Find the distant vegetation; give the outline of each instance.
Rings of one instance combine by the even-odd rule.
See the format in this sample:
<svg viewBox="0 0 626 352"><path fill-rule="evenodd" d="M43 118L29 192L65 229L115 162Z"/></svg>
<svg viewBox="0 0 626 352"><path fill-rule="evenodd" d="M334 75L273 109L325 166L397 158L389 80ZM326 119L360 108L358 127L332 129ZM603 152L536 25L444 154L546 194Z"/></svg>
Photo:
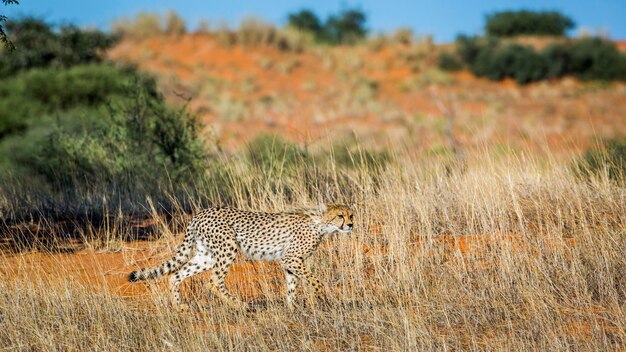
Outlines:
<svg viewBox="0 0 626 352"><path fill-rule="evenodd" d="M326 43L335 45L340 44L353 44L365 38L367 34L367 30L365 26L367 20L366 16L362 11L355 9L345 10L336 15L331 15L323 23L316 14L309 10L304 9L295 13L289 14L288 19L289 25L300 30L313 34L318 42Z"/></svg>
<svg viewBox="0 0 626 352"><path fill-rule="evenodd" d="M80 199L81 194L98 193L115 203L142 200L148 195L158 195L172 182L178 187L196 179L202 167L204 158L194 119L181 111L168 108L157 91L154 81L130 71L124 71L110 66L74 66L66 71L46 70L26 73L15 78L9 83L23 86L25 91L34 91L36 94L28 94L22 99L32 102L37 108L25 111L21 115L8 111L2 111L3 115L25 118L26 126L21 133L15 133L5 138L6 156L14 170L40 178L55 192L69 192ZM3 101L17 102L16 96L4 96ZM36 85L43 82L48 82L42 88ZM74 90L85 94L73 95Z"/></svg>
<svg viewBox="0 0 626 352"><path fill-rule="evenodd" d="M180 35L185 34L187 29L184 19L173 11L168 11L164 16L154 13L142 12L136 15L135 19L121 19L113 23L112 30L116 35L130 36L136 38L146 38L157 35Z"/></svg>
<svg viewBox="0 0 626 352"><path fill-rule="evenodd" d="M156 89L155 81L129 68L119 68L101 62L100 51L112 43L113 38L105 33L68 27L57 29L41 20L26 18L16 22L9 22L10 36L16 47L14 52L0 55L3 83L0 87L0 160L3 182L0 186L4 192L15 192L10 199L14 210L42 206L57 216L72 216L78 214L100 213L106 204L122 209L133 210L149 196L166 206L168 199L166 195L181 194L189 185L200 181L206 158L203 145L198 136L198 127L193 117L181 110L168 107Z"/></svg>
<svg viewBox="0 0 626 352"><path fill-rule="evenodd" d="M586 38L550 45L539 52L528 46L504 41L494 38L485 38L460 36L456 43L456 50L454 54L447 53L440 56L439 64L442 69L452 70L466 68L476 75L495 80L501 80L505 78L512 78L521 84L547 79L557 78L565 76L573 76L586 80L626 80L626 55L621 54L612 42L599 38Z"/></svg>
<svg viewBox="0 0 626 352"><path fill-rule="evenodd" d="M269 23L254 17L243 18L237 29L232 30L224 24L217 27L211 27L207 21L202 21L196 32L214 35L220 43L226 46L239 45L266 45L284 51L293 51L297 52L303 50L305 46L313 42L313 38L307 33L290 28L280 29ZM143 12L131 19L122 19L113 23L112 30L115 35L138 39L145 39L150 37L167 35L174 36L179 36L187 33L187 26L182 18L173 11L169 11L164 16L156 13Z"/></svg>
<svg viewBox="0 0 626 352"><path fill-rule="evenodd" d="M99 54L113 44L115 39L112 35L95 30L87 30L79 29L73 26L63 26L56 28L39 19L29 17L18 20L7 21L6 27L17 50L9 54L0 54L0 77L5 77L26 70L39 67L48 67L65 68L79 64L102 61Z"/></svg>
<svg viewBox="0 0 626 352"><path fill-rule="evenodd" d="M566 76L573 76L587 80L626 80L626 56L620 53L612 42L599 38L585 38L577 40L560 40L540 51L509 38L524 35L539 35L562 36L575 25L573 20L557 12L507 11L489 15L485 25L486 37L474 37L460 36L456 43L456 51L442 53L439 58L439 67L446 70L468 69L476 75L494 80L511 78L522 84ZM300 52L315 43L330 45L355 44L367 38L367 18L364 12L357 9L348 9L329 16L324 21L311 10L304 9L287 15L288 22L286 28L280 28L256 18L245 18L236 30L232 30L225 26L212 28L205 22L199 30L216 36L223 45L264 45L273 47L279 50ZM182 18L171 11L164 16L142 12L133 20L122 20L113 25L115 34L139 38L145 38L155 35L179 35L185 33L187 27ZM382 36L373 38L370 43L373 48L393 42L409 45L413 42L412 32L400 29L390 38Z"/></svg>
<svg viewBox="0 0 626 352"><path fill-rule="evenodd" d="M523 11L510 11L498 12L487 16L485 30L488 35L502 37L508 37L522 35L539 35L564 36L567 30L572 29L575 24L572 19L558 12L553 11L539 12L521 10Z"/></svg>
<svg viewBox="0 0 626 352"><path fill-rule="evenodd" d="M304 44L314 42L333 45L346 44L354 44L366 38L368 32L366 27L367 17L363 12L357 9L348 9L328 17L324 22L314 13L309 10L303 10L288 15L288 24L286 28L277 28L273 25L257 18L251 17L242 20L237 29L233 30L223 25L213 28L206 22L202 22L198 31L217 35L223 44L231 45L236 44L254 45L259 44L274 46L282 50L302 50ZM113 33L134 38L146 38L157 35L183 35L187 30L184 20L171 10L165 16L153 13L140 13L133 19L124 19L116 21L113 25Z"/></svg>
<svg viewBox="0 0 626 352"><path fill-rule="evenodd" d="M527 45L523 45L511 40L501 39L495 35L534 34L524 30L534 19L542 23L551 20L556 21L554 27L567 27L563 23L570 24L572 20L555 13L531 13L524 11L517 14L508 12L490 17L486 31L494 36L478 37L458 36L455 52L445 52L439 58L440 69L455 70L466 68L476 75L495 80L511 78L522 84L566 76L573 76L586 80L619 80L626 81L626 56L618 51L614 43L601 38L586 38L558 41L538 51ZM512 21L511 26L517 26L518 30L493 30L488 28L496 26L491 21L498 23L508 18ZM551 28L546 24L542 24L540 28ZM548 34L545 30L542 34Z"/></svg>

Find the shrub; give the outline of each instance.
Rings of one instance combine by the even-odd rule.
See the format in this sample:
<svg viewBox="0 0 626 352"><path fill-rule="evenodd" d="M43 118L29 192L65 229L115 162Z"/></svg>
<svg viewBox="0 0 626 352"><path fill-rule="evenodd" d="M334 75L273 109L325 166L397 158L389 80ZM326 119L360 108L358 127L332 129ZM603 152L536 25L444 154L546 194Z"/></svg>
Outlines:
<svg viewBox="0 0 626 352"><path fill-rule="evenodd" d="M485 28L488 35L503 37L507 37L521 35L544 35L563 36L567 30L572 29L575 25L572 19L564 15L557 12L511 11L505 11L488 15Z"/></svg>
<svg viewBox="0 0 626 352"><path fill-rule="evenodd" d="M545 78L547 69L547 64L544 57L536 53L529 46L513 45L507 45L497 52L496 57L496 61L501 61L500 65L510 64L505 70L507 76L511 77L521 84L537 81Z"/></svg>
<svg viewBox="0 0 626 352"><path fill-rule="evenodd" d="M24 96L17 93L0 98L0 105L9 100L8 106L20 105L18 98L32 106L31 110L23 108L24 119L29 122L21 133L8 135L0 142L0 154L9 161L8 170L14 177L34 179L42 190L48 190L46 201L56 216L68 216L62 212L102 214L107 203L113 211L118 207L125 211L137 211L146 206L146 198L150 196L157 205L168 207L171 195L178 196L177 201L186 202L195 184L202 181L206 164L206 157L194 117L181 110L169 108L157 92L154 80L129 71L106 66L91 65L59 71L50 69L24 73L10 82L14 86L23 85Z"/></svg>
<svg viewBox="0 0 626 352"><path fill-rule="evenodd" d="M106 112L100 112L98 122L85 118L92 124L79 129L74 126L60 126L45 139L38 141L38 150L27 165L34 174L42 176L58 191L71 189L81 193L112 193L121 197L143 201L147 195L157 196L164 190L176 191L196 180L202 169L204 157L194 118L181 111L167 108L160 97L151 91L151 82L145 83L138 81L134 87L128 87L128 98L115 101Z"/></svg>
<svg viewBox="0 0 626 352"><path fill-rule="evenodd" d="M472 72L479 76L484 76L493 80L500 80L507 77L515 79L518 83L523 84L539 80L545 78L547 70L547 64L544 57L534 52L530 47L514 44L509 44L493 49L487 48L483 48L471 67Z"/></svg>
<svg viewBox="0 0 626 352"><path fill-rule="evenodd" d="M500 41L496 38L486 38L470 37L462 35L457 38L456 45L456 52L458 57L466 64L471 66L482 52L488 50L493 50L500 45Z"/></svg>
<svg viewBox="0 0 626 352"><path fill-rule="evenodd" d="M303 9L298 12L294 13L288 15L288 26L295 28L299 30L312 33L315 35L319 35L322 29L322 24L320 20L315 13L307 9Z"/></svg>
<svg viewBox="0 0 626 352"><path fill-rule="evenodd" d="M94 107L124 94L130 81L136 76L129 70L115 68L111 66L92 64L88 65L76 66L66 70L59 70L52 68L36 69L5 79L0 87L0 139L15 132L22 131L32 125L44 123L43 118L50 114L63 110L73 109L79 107Z"/></svg>
<svg viewBox="0 0 626 352"><path fill-rule="evenodd" d="M353 9L351 10L346 10L335 16L330 16L327 20L323 28L320 38L322 41L332 44L353 44L365 38L367 31L365 27L366 17L362 11Z"/></svg>
<svg viewBox="0 0 626 352"><path fill-rule="evenodd" d="M545 48L542 53L549 65L548 73L548 77L558 77L566 75L574 75L582 79L615 80L626 80L626 56L620 54L614 44L605 40L598 38L583 38L572 43L564 44L555 44Z"/></svg>
<svg viewBox="0 0 626 352"><path fill-rule="evenodd" d="M288 26L292 27L304 32L311 33L318 42L334 45L343 44L353 44L365 38L368 30L365 28L366 16L362 11L354 9L349 9L342 12L337 15L331 15L322 23L317 15L309 10L304 9L288 15Z"/></svg>
<svg viewBox="0 0 626 352"><path fill-rule="evenodd" d="M553 44L546 47L541 53L547 63L546 74L546 78L554 78L563 76L571 73L571 60L572 60L570 47L568 45L560 44Z"/></svg>
<svg viewBox="0 0 626 352"><path fill-rule="evenodd" d="M576 165L576 171L581 175L587 177L592 175L605 174L611 179L619 181L626 181L626 138L615 138L602 141L599 146L590 149L586 151Z"/></svg>
<svg viewBox="0 0 626 352"><path fill-rule="evenodd" d="M571 73L583 79L620 80L626 80L626 56L619 53L614 44L605 40L598 38L584 38L574 42L571 48L571 61L568 66Z"/></svg>
<svg viewBox="0 0 626 352"><path fill-rule="evenodd" d="M598 38L586 38L563 44L554 44L547 47L542 52L536 52L530 47L512 43L503 44L498 39L460 36L457 40L456 47L456 55L476 76L483 76L493 80L500 80L507 77L511 77L521 84L568 75L573 75L583 79L614 80L626 80L626 56L619 53L614 44ZM449 70L458 69L455 56L445 53L439 57L440 67Z"/></svg>
<svg viewBox="0 0 626 352"><path fill-rule="evenodd" d="M42 20L30 17L26 17L18 21L7 21L7 27L10 40L15 44L16 50L10 53L0 53L0 77L5 77L21 71L39 67L69 67L75 65L101 61L100 53L114 43L114 36L95 30L84 30L71 26L63 26L58 30Z"/></svg>
<svg viewBox="0 0 626 352"><path fill-rule="evenodd" d="M285 51L289 51L300 52L311 46L314 42L315 38L312 34L308 32L304 32L290 27L289 27L278 30L278 39L275 44L275 47L280 50Z"/></svg>
<svg viewBox="0 0 626 352"><path fill-rule="evenodd" d="M332 153L335 164L340 167L359 169L365 169L369 173L375 170L382 170L391 160L391 154L386 150L374 150L361 147L353 140L349 140L342 143L335 143L332 149Z"/></svg>
<svg viewBox="0 0 626 352"><path fill-rule="evenodd" d="M262 134L250 142L247 146L246 156L251 165L267 175L290 174L300 165L307 161L311 161L312 158L307 151L300 148L295 144L287 141L281 137L272 135Z"/></svg>
<svg viewBox="0 0 626 352"><path fill-rule="evenodd" d="M456 56L452 54L447 52L443 52L439 57L438 62L438 67L444 70L452 71L456 71L462 69L463 65L461 61Z"/></svg>
<svg viewBox="0 0 626 352"><path fill-rule="evenodd" d="M476 76L483 76L493 80L499 80L509 76L521 84L568 75L574 75L582 79L615 80L626 80L626 56L618 51L614 43L598 38L585 38L566 44L552 44L539 53L529 47L516 44L502 44L495 36L510 36L522 34L538 34L563 35L565 31L573 26L572 20L556 12L539 12L520 11L516 12L503 12L488 16L487 23L487 32L490 36L485 38L458 36L456 43L456 55L462 63L455 62L455 56L448 53L441 54L439 58L439 67L448 70L455 70L462 66L468 67Z"/></svg>
<svg viewBox="0 0 626 352"><path fill-rule="evenodd" d="M279 136L265 134L261 134L247 145L245 155L248 162L255 171L263 176L253 183L266 189L266 192L270 192L280 194L286 199L290 200L294 196L293 191L294 180L298 178L303 177L308 180L310 175L317 172L313 158L306 149L301 148L295 144L286 140Z"/></svg>

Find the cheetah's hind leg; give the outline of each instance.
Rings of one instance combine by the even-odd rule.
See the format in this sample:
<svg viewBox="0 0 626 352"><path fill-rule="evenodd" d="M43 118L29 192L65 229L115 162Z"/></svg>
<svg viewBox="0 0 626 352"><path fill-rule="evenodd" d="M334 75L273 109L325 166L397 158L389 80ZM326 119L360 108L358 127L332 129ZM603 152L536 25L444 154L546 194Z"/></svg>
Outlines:
<svg viewBox="0 0 626 352"><path fill-rule="evenodd" d="M180 310L187 310L188 306L181 303L180 286L183 280L194 275L198 274L210 269L215 265L215 261L206 248L200 248L199 245L196 249L196 254L192 259L181 267L178 271L174 273L170 279L170 288L174 302L178 306Z"/></svg>
<svg viewBox="0 0 626 352"><path fill-rule="evenodd" d="M232 251L221 249L216 254L217 261L214 267L213 266L210 284L210 288L213 293L228 305L233 308L240 309L247 309L249 308L247 304L236 297L228 291L225 285L225 278L231 265L235 262L236 256L236 251Z"/></svg>

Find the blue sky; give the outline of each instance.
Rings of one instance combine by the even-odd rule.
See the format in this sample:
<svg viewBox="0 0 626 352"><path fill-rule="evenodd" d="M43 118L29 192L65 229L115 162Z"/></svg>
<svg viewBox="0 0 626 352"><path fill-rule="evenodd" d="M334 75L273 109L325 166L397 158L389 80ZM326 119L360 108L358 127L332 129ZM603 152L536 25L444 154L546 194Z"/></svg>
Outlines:
<svg viewBox="0 0 626 352"><path fill-rule="evenodd" d="M581 28L590 29L592 33L600 31L607 33L613 39L626 39L626 0L486 0L433 0L429 1L391 0L334 1L328 0L306 1L294 0L255 1L233 0L184 0L180 1L136 0L66 1L50 0L21 0L19 5L0 6L0 13L12 17L26 14L39 16L55 23L72 23L82 26L88 26L107 29L113 20L123 17L130 17L141 11L162 12L173 9L185 18L190 29L194 29L201 18L215 24L225 22L235 26L242 18L253 15L279 25L285 24L288 13L304 8L311 9L323 18L342 9L353 7L363 10L368 15L368 26L372 32L388 32L399 27L410 27L417 35L432 34L436 42L450 42L460 33L477 34L481 32L486 14L496 11L512 9L557 10L573 18L577 25L574 34Z"/></svg>

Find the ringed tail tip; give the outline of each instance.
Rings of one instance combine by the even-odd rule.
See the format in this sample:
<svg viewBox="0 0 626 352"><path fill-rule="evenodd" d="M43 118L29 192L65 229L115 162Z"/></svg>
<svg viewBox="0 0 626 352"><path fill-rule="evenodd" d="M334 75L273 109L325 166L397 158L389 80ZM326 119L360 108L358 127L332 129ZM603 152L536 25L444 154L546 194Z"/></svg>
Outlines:
<svg viewBox="0 0 626 352"><path fill-rule="evenodd" d="M135 282L140 280L140 278L138 272L139 271L132 271L128 276L128 281L131 282Z"/></svg>

